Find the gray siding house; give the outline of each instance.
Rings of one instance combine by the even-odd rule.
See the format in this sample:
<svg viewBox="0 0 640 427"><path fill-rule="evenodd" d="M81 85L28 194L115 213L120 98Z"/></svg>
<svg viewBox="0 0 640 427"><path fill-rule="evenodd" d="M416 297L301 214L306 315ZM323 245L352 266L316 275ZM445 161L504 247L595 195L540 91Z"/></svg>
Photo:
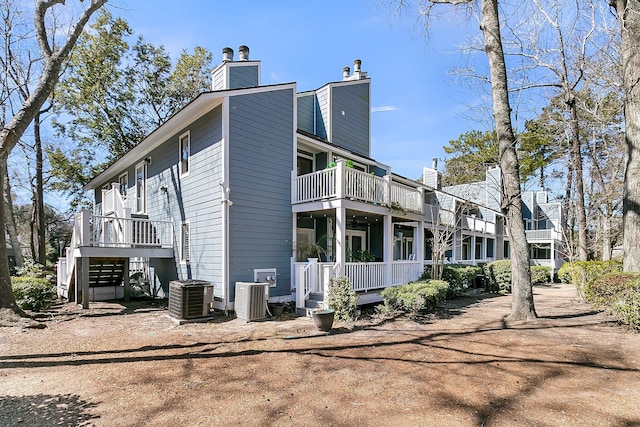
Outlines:
<svg viewBox="0 0 640 427"><path fill-rule="evenodd" d="M131 274L136 272L148 281L153 295L167 296L170 280L202 280L213 284L213 309L233 310L235 282L254 282L256 270L272 270L275 282L269 289L270 300L293 301L301 312L316 306L326 295L325 290L332 277L347 276L363 303L378 300L381 289L417 280L432 260L433 235L452 229L447 261L477 263L502 258L507 240L499 210L488 198L492 193L485 182L473 196L440 189L438 171L426 171L421 182L393 174L391 167L370 158L370 81L357 59L352 70L344 67L341 80L329 83L317 89L298 93L295 83L261 85L260 61L250 60L248 47L240 46L240 58L234 61L232 49L223 49L223 61L212 73L212 91L201 94L85 186L94 193L95 211L77 214L72 243L58 265L58 293L88 305L90 300L120 298ZM535 211L539 224L553 223L556 214L546 200L536 199Z"/></svg>

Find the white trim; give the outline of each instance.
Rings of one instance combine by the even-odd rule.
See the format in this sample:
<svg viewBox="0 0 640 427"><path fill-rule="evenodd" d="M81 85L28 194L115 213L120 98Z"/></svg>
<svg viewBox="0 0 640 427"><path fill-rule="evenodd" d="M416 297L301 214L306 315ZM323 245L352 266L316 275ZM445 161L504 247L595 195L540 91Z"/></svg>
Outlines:
<svg viewBox="0 0 640 427"><path fill-rule="evenodd" d="M179 175L181 178L189 176L191 171L191 159L192 155L191 150L191 144L190 129L178 136L178 163ZM187 138L187 171L183 173L183 151L182 142L185 137Z"/></svg>

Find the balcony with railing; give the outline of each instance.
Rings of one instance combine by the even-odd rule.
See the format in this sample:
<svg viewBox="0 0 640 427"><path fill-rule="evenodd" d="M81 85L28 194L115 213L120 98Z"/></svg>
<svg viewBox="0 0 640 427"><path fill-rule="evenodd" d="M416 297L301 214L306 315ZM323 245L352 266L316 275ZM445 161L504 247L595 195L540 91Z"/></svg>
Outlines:
<svg viewBox="0 0 640 427"><path fill-rule="evenodd" d="M526 237L528 242L543 241L548 241L552 240L561 241L562 239L562 233L557 231L554 229L544 229L540 230L526 230Z"/></svg>
<svg viewBox="0 0 640 427"><path fill-rule="evenodd" d="M484 219L473 216L463 215L461 225L463 229L484 233L495 234L496 228L494 222L491 222Z"/></svg>
<svg viewBox="0 0 640 427"><path fill-rule="evenodd" d="M347 167L343 161L337 161L337 166L299 176L293 175L292 192L292 203L297 204L317 201L337 199L350 199L388 207L398 210L422 214L424 209L422 191L393 181L391 175L380 177L362 171Z"/></svg>

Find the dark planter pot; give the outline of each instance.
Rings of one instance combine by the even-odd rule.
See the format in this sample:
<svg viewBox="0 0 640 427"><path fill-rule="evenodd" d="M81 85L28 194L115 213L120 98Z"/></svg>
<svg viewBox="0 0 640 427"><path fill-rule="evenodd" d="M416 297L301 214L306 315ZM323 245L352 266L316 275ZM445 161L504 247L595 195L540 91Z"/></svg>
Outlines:
<svg viewBox="0 0 640 427"><path fill-rule="evenodd" d="M312 311L312 317L317 328L321 331L327 332L331 330L333 323L335 312L335 310L331 309L323 309L319 310Z"/></svg>
<svg viewBox="0 0 640 427"><path fill-rule="evenodd" d="M275 303L273 304L269 304L269 310L272 316L273 317L277 317L282 315L285 307L285 304L279 303Z"/></svg>

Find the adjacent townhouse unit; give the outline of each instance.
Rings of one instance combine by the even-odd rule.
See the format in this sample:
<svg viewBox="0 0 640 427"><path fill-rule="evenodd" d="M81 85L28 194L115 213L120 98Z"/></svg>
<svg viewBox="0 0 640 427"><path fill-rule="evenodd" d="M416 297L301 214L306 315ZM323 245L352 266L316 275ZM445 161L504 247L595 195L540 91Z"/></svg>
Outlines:
<svg viewBox="0 0 640 427"><path fill-rule="evenodd" d="M295 83L261 85L261 62L249 59L249 48L240 46L238 61L230 48L223 49L223 62L213 71L212 90L201 94L85 186L94 193L95 211L77 214L71 248L59 264L59 294L87 305L91 299L119 297L132 272L136 271L149 281L154 294L167 295L169 281L199 279L213 284L213 309L233 310L236 283L268 279L270 299L293 301L302 310L323 294L331 277L347 275L363 303L377 299L380 289L417 280L431 261L436 238L449 230L447 262L482 263L508 255L508 242L499 206L451 189L441 189L436 169L425 169L422 183L393 173L391 167L370 158L371 82L357 59L352 70L344 67L342 79L310 91L298 92ZM536 227L556 224L550 205L538 197L530 207ZM541 246L536 254L548 255Z"/></svg>

